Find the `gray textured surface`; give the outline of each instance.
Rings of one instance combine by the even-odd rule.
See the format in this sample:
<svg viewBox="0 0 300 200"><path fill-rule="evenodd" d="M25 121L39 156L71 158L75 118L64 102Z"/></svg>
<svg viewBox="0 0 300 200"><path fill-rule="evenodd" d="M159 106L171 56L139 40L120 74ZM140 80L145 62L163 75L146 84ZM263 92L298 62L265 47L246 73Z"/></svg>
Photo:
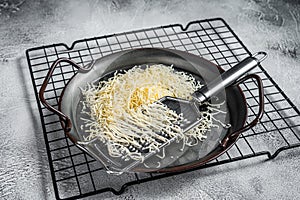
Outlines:
<svg viewBox="0 0 300 200"><path fill-rule="evenodd" d="M76 39L87 38L117 32L176 23L186 24L188 21L214 17L223 17L251 51L263 50L269 52L269 58L264 62L264 66L274 79L296 105L300 107L299 79L300 75L300 60L299 56L300 46L300 2L291 0L269 1L264 0L204 1L107 1L23 1L0 1L0 129L0 199L54 199L54 195L40 122L24 53L25 49L35 46L61 42L69 44ZM115 199L258 199L300 199L300 172L299 149L281 153L275 160L265 162L261 158L248 160L193 172L178 176L147 183L132 187L124 194L117 197L108 193L86 199L110 198Z"/></svg>

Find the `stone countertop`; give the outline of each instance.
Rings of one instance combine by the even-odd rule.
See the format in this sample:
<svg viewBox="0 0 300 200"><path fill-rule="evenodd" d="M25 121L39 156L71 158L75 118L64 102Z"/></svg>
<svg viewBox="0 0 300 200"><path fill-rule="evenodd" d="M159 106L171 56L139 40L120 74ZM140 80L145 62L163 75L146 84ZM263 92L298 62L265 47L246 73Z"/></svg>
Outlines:
<svg viewBox="0 0 300 200"><path fill-rule="evenodd" d="M218 17L223 18L245 44L251 52L262 50L268 52L269 58L262 64L266 70L278 84L296 106L300 109L300 94L299 90L300 78L300 2L291 0L219 0L213 1L205 0L201 1L191 0L158 1L146 0L116 0L60 1L0 0L0 130L0 199L55 199L40 120L29 72L25 57L25 50L32 47L62 42L70 44L75 40L114 33L177 23L186 24L190 21ZM200 199L300 199L300 159L299 148L283 152L275 160L266 161L260 158L256 158L201 170L146 183L131 187L123 194L118 196L108 193L93 196L86 199Z"/></svg>

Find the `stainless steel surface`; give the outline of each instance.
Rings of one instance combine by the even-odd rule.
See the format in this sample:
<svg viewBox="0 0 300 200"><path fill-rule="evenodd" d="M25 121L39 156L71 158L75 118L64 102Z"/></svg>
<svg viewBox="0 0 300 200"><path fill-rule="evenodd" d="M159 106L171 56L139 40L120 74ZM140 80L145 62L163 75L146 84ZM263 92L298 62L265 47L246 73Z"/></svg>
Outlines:
<svg viewBox="0 0 300 200"><path fill-rule="evenodd" d="M194 97L197 102L201 104L202 103L206 100L212 97L222 91L227 87L231 85L244 75L257 66L260 62L266 58L267 54L264 52L259 52L254 55L264 54L263 55L265 56L261 58L260 59L256 57L255 56L246 58L242 61L222 74L213 81L209 83L193 94Z"/></svg>
<svg viewBox="0 0 300 200"><path fill-rule="evenodd" d="M248 57L243 60L228 70L219 75L219 76L210 82L202 83L207 85L205 85L196 91L192 95L193 99L189 101L187 100L174 97L169 97L167 96L160 99L158 101L164 104L172 110L179 114L182 114L182 121L180 121L180 126L184 133L188 131L194 127L200 124L201 120L202 120L201 113L199 106L209 99L221 92L225 93L225 88L230 86L247 73L255 67L263 60L268 56L265 52L258 52L252 57ZM255 57L260 55L264 55L261 58ZM205 74L200 74L204 77L205 77ZM223 120L222 123L226 123Z"/></svg>
<svg viewBox="0 0 300 200"><path fill-rule="evenodd" d="M180 127L184 133L188 131L198 125L199 125L202 120L202 116L200 111L199 108L199 104L197 101L193 100L189 100L168 96L166 96L158 100L160 102L164 104L169 108L177 113L182 115L182 120L180 120Z"/></svg>
<svg viewBox="0 0 300 200"><path fill-rule="evenodd" d="M269 57L263 64L266 70L285 92L298 108L300 107L300 95L299 90L300 78L300 61L299 57L300 39L300 5L299 1L285 0L268 0L254 1L250 0L182 1L177 0L173 1L111 1L107 0L99 1L34 1L27 0L22 3L12 0L0 5L0 63L1 67L0 80L0 199L54 199L54 195L43 135L27 65L24 54L25 49L35 46L60 42L70 43L74 40L142 28L164 25L172 23L186 23L192 20L216 17L223 17L249 49L253 52L260 50L268 52ZM125 194L118 196L107 193L86 199L98 199L102 198L113 199L204 199L300 199L300 161L299 148L281 153L275 160L264 162L261 157L206 169L149 183L141 184L128 190ZM270 139L268 145L276 145L276 140Z"/></svg>

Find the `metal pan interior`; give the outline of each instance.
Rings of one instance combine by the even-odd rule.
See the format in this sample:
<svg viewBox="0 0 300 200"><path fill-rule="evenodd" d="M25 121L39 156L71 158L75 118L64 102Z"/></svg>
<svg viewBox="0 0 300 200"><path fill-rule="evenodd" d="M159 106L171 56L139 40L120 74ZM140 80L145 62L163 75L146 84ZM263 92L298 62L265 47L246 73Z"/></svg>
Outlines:
<svg viewBox="0 0 300 200"><path fill-rule="evenodd" d="M245 103L245 99L242 92L238 86L231 86L217 96L217 101L227 101L221 108L227 115L220 116L225 123L230 123L232 128L221 127L212 129L207 135L207 138L203 141L192 147L188 146L183 147L182 142L174 142L164 148L164 154L163 158L158 154L151 156L142 163L127 163L117 158L110 157L103 143L95 141L91 144L85 145L77 145L82 149L98 160L106 167L108 171L117 172L132 172L173 171L185 169L195 165L195 163L204 163L209 161L207 158L218 149L220 141L227 135L240 128L244 125L247 114L247 109ZM78 72L71 80L65 88L61 97L60 104L60 108L62 112L71 117L72 121L72 130L70 134L79 141L83 141L83 137L84 133L80 130L82 113L80 115L82 95L80 89L85 87L87 83L99 81L99 78L109 76L116 71L130 68L136 65L145 65L154 63L158 64L173 65L179 70L185 71L192 74L205 83L210 81L217 77L222 70L212 63L200 57L180 51L167 49L145 48L147 49L138 49L123 51L106 56L96 61L94 67L87 73Z"/></svg>

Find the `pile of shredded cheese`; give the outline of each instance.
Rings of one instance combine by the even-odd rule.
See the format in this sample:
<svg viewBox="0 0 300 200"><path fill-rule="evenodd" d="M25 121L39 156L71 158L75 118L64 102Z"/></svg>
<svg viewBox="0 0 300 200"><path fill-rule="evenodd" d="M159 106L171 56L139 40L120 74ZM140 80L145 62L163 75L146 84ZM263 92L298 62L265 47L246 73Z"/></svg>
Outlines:
<svg viewBox="0 0 300 200"><path fill-rule="evenodd" d="M89 115L90 119L81 119L85 121L85 130L88 136L84 139L87 141L97 138L107 144L109 155L113 157L121 157L126 160L130 159L143 161L143 153L153 152L158 150L162 144L166 143L171 138L183 139L186 145L192 145L197 141L201 141L206 137L205 134L213 125L211 112L213 108L209 104L207 110L203 112L203 119L199 125L188 132L184 134L180 128L178 123L182 117L162 104L156 101L165 96L171 96L186 99L190 99L192 93L202 86L193 76L184 72L175 70L172 66L167 66L159 64L145 67L136 66L122 73L116 73L106 81L100 81L98 85L89 84L83 91L84 98L83 105L83 112Z"/></svg>

